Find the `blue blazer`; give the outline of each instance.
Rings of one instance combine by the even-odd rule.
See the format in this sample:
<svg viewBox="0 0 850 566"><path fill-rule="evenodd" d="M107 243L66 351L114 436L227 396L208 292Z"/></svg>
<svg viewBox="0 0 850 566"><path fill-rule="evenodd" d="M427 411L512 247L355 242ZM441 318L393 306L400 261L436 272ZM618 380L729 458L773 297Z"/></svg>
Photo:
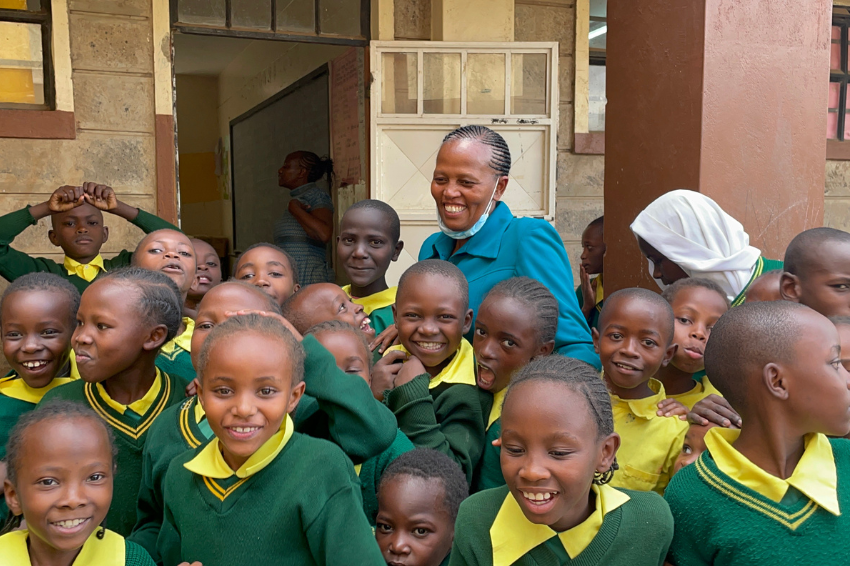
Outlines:
<svg viewBox="0 0 850 566"><path fill-rule="evenodd" d="M531 218L514 218L508 206L504 202L499 202L480 231L466 242L457 252L452 254L456 241L440 232L431 235L420 249L419 260L430 259L447 260L458 266L468 279L470 304L475 316L484 297L493 286L506 279L517 276L525 276L538 280L549 289L558 301L560 310L555 345L557 353L584 361L600 369L599 357L594 351L590 330L577 302L570 264L562 241L557 231L546 220ZM474 329L465 336L471 343Z"/></svg>

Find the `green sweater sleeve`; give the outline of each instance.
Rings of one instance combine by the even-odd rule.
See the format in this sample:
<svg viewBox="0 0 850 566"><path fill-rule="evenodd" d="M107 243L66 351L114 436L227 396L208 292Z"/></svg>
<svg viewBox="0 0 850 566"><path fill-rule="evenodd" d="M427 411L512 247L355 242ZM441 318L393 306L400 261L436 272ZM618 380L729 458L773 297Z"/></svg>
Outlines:
<svg viewBox="0 0 850 566"><path fill-rule="evenodd" d="M499 438L501 429L500 420L496 420L486 433L482 456L477 469L473 492L476 492L506 485L500 465L500 448L492 445L493 441Z"/></svg>
<svg viewBox="0 0 850 566"><path fill-rule="evenodd" d="M467 481L471 482L474 469L481 457L485 434L485 427L481 400L475 385L455 384L435 389L436 396L432 398L429 388L429 374L422 374L411 381L388 392L385 396L385 402L397 417L399 427L417 447L429 447L444 453L459 463L467 477Z"/></svg>
<svg viewBox="0 0 850 566"><path fill-rule="evenodd" d="M131 222L147 234L160 229L168 229L181 231L178 227L159 217L140 209L139 208L137 217ZM114 257L104 261L107 271L130 265L132 259L133 251L123 250Z"/></svg>
<svg viewBox="0 0 850 566"><path fill-rule="evenodd" d="M147 552L140 546L130 541L125 541L125 566L156 566L155 563Z"/></svg>
<svg viewBox="0 0 850 566"><path fill-rule="evenodd" d="M296 429L311 436L328 439L338 445L355 464L363 462L384 452L394 441L398 427L393 413L374 398L368 384L360 377L348 375L337 367L335 359L314 337L307 335L302 342L306 353L305 370L306 393L318 403L318 410L306 420L296 424Z"/></svg>
<svg viewBox="0 0 850 566"><path fill-rule="evenodd" d="M154 485L154 459L149 448L152 443L146 442L142 458L142 477L137 506L137 522L131 535L131 540L144 548L154 558L158 557L157 546L157 541L162 525L163 504Z"/></svg>
<svg viewBox="0 0 850 566"><path fill-rule="evenodd" d="M37 272L48 272L63 275L64 270L61 265L54 261L46 258L32 257L25 253L11 247L12 241L25 230L37 223L29 211L29 206L0 217L0 276L10 281L28 273Z"/></svg>

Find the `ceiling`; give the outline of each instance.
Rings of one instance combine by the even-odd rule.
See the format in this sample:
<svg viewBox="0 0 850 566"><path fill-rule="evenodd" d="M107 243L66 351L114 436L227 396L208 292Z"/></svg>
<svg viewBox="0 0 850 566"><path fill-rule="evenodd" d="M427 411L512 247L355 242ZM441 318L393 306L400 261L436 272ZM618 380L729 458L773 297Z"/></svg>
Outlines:
<svg viewBox="0 0 850 566"><path fill-rule="evenodd" d="M173 38L174 48L174 62L175 74L196 75L207 75L218 76L253 40L247 39L219 37L215 36L193 35L175 33Z"/></svg>

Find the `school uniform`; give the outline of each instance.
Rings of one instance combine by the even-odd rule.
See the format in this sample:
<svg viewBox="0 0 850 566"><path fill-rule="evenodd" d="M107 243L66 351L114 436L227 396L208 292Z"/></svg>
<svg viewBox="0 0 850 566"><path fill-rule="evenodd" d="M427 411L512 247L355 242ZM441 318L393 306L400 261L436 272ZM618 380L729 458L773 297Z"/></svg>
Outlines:
<svg viewBox="0 0 850 566"><path fill-rule="evenodd" d="M686 406L691 411L694 405L699 401L712 394L722 396L722 393L714 387L706 376L703 376L701 381L695 381L694 386L690 391L679 394L668 394L666 398L674 399Z"/></svg>
<svg viewBox="0 0 850 566"><path fill-rule="evenodd" d="M673 520L666 502L657 494L615 489L608 485L591 487L594 498L593 510L587 519L569 530L559 533L544 525L532 523L526 518L519 504L506 486L473 494L461 504L456 523L450 566L535 566L539 565L558 566L564 565L601 566L659 566L663 563L673 535Z"/></svg>
<svg viewBox="0 0 850 566"><path fill-rule="evenodd" d="M790 477L782 480L760 469L737 450L733 444L741 430L717 428L708 430L705 438L706 450L694 464L686 467L676 474L665 495L674 517L676 530L667 560L678 566L709 564L739 565L768 564L779 566L795 566L806 564L847 563L847 546L850 527L850 440L830 439L820 433L805 436L805 451Z"/></svg>
<svg viewBox="0 0 850 566"><path fill-rule="evenodd" d="M164 519L177 533L177 554L184 560L219 566L251 564L280 565L383 565L380 551L362 509L359 484L351 462L339 448L331 443L294 432L292 420L287 416L280 429L235 472L224 461L217 437L196 451L185 452L173 460L167 470L164 483ZM176 554L172 551L160 549L163 554Z"/></svg>
<svg viewBox="0 0 850 566"><path fill-rule="evenodd" d="M394 325L394 318L392 310L392 306L396 300L397 287L393 286L383 291L361 298L351 296L351 285L342 286L343 291L351 297L353 302L363 306L365 313L369 316L372 327L378 335L389 326Z"/></svg>
<svg viewBox="0 0 850 566"><path fill-rule="evenodd" d="M473 492L499 487L506 484L500 467L500 448L491 444L501 436L501 423L500 418L505 396L507 392L507 387L494 395L492 407L488 419L482 455L473 482Z"/></svg>
<svg viewBox="0 0 850 566"><path fill-rule="evenodd" d="M387 450L363 463L353 466L360 480L363 509L371 526L375 525L378 508L377 492L381 477L388 466L403 453L414 450L414 445L401 430L397 430L396 438Z"/></svg>
<svg viewBox="0 0 850 566"><path fill-rule="evenodd" d="M142 398L128 405L121 404L111 399L101 383L89 383L78 380L56 388L44 396L42 404L52 399L61 399L80 402L90 407L113 428L117 452L113 498L107 518L107 526L122 536L129 535L136 521L136 507L142 476L142 454L150 427L166 408L184 399L186 383L157 369L157 375L151 388Z"/></svg>
<svg viewBox="0 0 850 566"><path fill-rule="evenodd" d="M97 528L88 538L71 566L156 566L151 558L143 548L125 539L116 533L105 529L101 538L97 538L101 529ZM0 537L0 566L30 566L31 562L28 550L29 531L25 529L8 533Z"/></svg>
<svg viewBox="0 0 850 566"><path fill-rule="evenodd" d="M615 473L610 484L615 487L644 491L655 491L662 495L673 474L673 466L681 450L688 424L677 417L657 417L658 403L666 397L663 386L658 380L650 379L648 384L655 394L647 398L631 400L622 399L612 394L611 398L615 431L621 436L621 445L617 453L619 468Z"/></svg>
<svg viewBox="0 0 850 566"><path fill-rule="evenodd" d="M195 379L196 373L191 357L191 341L195 326L195 321L185 316L182 320L186 330L162 346L155 362L157 367L170 375L180 377L188 383Z"/></svg>
<svg viewBox="0 0 850 566"><path fill-rule="evenodd" d="M124 250L111 259L104 259L99 255L88 264L81 264L67 257L62 265L48 258L34 257L11 247L12 241L27 228L37 224L27 206L0 217L0 276L10 281L28 273L37 272L48 272L58 275L71 283L82 293L90 283L106 272L130 265L133 252ZM179 231L177 227L158 217L139 209L138 215L131 223L147 233L162 229L171 229Z"/></svg>
<svg viewBox="0 0 850 566"><path fill-rule="evenodd" d="M478 388L475 379L474 353L469 342L462 338L460 346L447 366L433 379L428 373L417 376L410 382L385 392L383 400L396 416L398 426L416 446L437 449L458 462L466 475L468 483L472 481L472 475L482 453L485 434L485 415L489 414L493 402L491 394ZM387 349L387 353L394 350L406 351L403 346L398 345Z"/></svg>
<svg viewBox="0 0 850 566"><path fill-rule="evenodd" d="M604 301L603 274L600 273L594 280L595 290L595 308L591 311L588 323L591 328L597 328L599 316L602 310ZM584 307L584 295L580 284L575 291L580 310Z"/></svg>

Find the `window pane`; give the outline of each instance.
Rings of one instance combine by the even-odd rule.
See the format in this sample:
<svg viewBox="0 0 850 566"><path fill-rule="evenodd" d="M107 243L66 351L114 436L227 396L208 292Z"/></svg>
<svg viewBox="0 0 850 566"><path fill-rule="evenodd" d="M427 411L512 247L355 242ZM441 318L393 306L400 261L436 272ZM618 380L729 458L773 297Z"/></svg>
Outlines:
<svg viewBox="0 0 850 566"><path fill-rule="evenodd" d="M346 36L351 37L361 37L362 34L360 22L361 0L319 0L320 24L320 33Z"/></svg>
<svg viewBox="0 0 850 566"><path fill-rule="evenodd" d="M496 114L503 115L505 111L505 54L492 54L470 53L467 56L467 114Z"/></svg>
<svg viewBox="0 0 850 566"><path fill-rule="evenodd" d="M607 101L606 94L606 67L599 65L589 65L588 113L588 123L589 131L594 132L600 132L605 130L605 109Z"/></svg>
<svg viewBox="0 0 850 566"><path fill-rule="evenodd" d="M278 31L315 32L315 0L276 0L277 5L276 10L276 27Z"/></svg>
<svg viewBox="0 0 850 566"><path fill-rule="evenodd" d="M2 9L36 11L41 11L42 7L42 0L0 0L0 9Z"/></svg>
<svg viewBox="0 0 850 566"><path fill-rule="evenodd" d="M461 114L461 53L425 53L423 61L424 83L423 106L425 114Z"/></svg>
<svg viewBox="0 0 850 566"><path fill-rule="evenodd" d="M271 0L231 0L231 23L233 27L266 30L271 30Z"/></svg>
<svg viewBox="0 0 850 566"><path fill-rule="evenodd" d="M830 70L841 70L841 54L840 50L841 36L841 27L837 26L832 26L832 36L830 48Z"/></svg>
<svg viewBox="0 0 850 566"><path fill-rule="evenodd" d="M417 114L417 53L383 53L382 58L382 70L383 74L382 93L382 114Z"/></svg>
<svg viewBox="0 0 850 566"><path fill-rule="evenodd" d="M0 22L0 103L44 104L44 82L41 26L36 24Z"/></svg>
<svg viewBox="0 0 850 566"><path fill-rule="evenodd" d="M524 114L547 115L547 91L546 87L547 59L546 54L539 54L521 53L512 55L511 70L512 74L511 89L511 114Z"/></svg>
<svg viewBox="0 0 850 566"><path fill-rule="evenodd" d="M839 104L840 88L840 83L830 82L829 84L828 107L830 109L837 109Z"/></svg>
<svg viewBox="0 0 850 566"><path fill-rule="evenodd" d="M225 0L179 0L178 5L178 20L183 23L208 25L215 26L223 26L226 24L225 11Z"/></svg>

